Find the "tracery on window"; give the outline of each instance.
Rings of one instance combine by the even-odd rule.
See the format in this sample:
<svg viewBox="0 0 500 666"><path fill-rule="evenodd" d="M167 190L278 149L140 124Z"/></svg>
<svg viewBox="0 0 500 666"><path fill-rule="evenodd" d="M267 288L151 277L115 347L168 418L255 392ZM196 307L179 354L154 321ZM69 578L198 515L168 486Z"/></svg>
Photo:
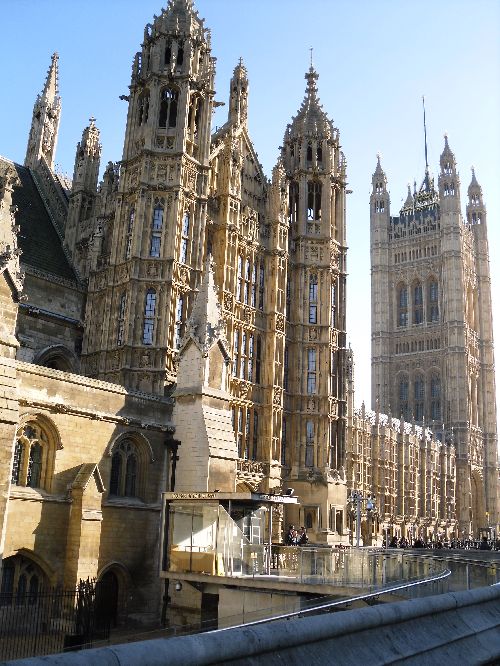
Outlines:
<svg viewBox="0 0 500 666"><path fill-rule="evenodd" d="M11 483L16 486L24 486L34 488L43 488L48 489L53 462L53 447L45 430L40 424L34 421L30 421L21 428L18 434L14 448L13 464L11 476Z"/></svg>
<svg viewBox="0 0 500 666"><path fill-rule="evenodd" d="M320 233L321 209L322 185L317 181L308 181L307 186L307 233Z"/></svg>
<svg viewBox="0 0 500 666"><path fill-rule="evenodd" d="M295 181L291 181L289 185L289 220L290 224L298 222L299 200L299 184Z"/></svg>
<svg viewBox="0 0 500 666"><path fill-rule="evenodd" d="M183 295L179 295L177 299L176 309L175 332L175 337L174 344L177 349L179 349L182 339L184 332L184 300L185 300Z"/></svg>
<svg viewBox="0 0 500 666"><path fill-rule="evenodd" d="M161 128L175 128L177 123L177 115L178 97L179 93L176 89L168 88L164 88L160 94L160 101L159 126Z"/></svg>
<svg viewBox="0 0 500 666"><path fill-rule="evenodd" d="M232 418L233 428L235 432L238 454L239 458L247 460L256 460L258 452L259 422L258 410L253 407L246 407L234 406L232 409Z"/></svg>
<svg viewBox="0 0 500 666"><path fill-rule="evenodd" d="M111 496L136 497L137 495L138 459L137 446L130 439L126 439L121 441L115 450L112 456L109 492Z"/></svg>

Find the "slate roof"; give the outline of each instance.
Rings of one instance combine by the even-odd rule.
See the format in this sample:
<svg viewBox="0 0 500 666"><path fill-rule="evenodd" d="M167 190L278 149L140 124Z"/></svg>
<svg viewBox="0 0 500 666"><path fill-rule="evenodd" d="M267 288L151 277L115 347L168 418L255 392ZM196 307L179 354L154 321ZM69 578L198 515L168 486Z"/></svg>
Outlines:
<svg viewBox="0 0 500 666"><path fill-rule="evenodd" d="M32 267L69 280L76 280L75 275L63 251L60 239L54 227L43 201L36 187L29 169L14 163L21 184L13 188L12 201L18 208L16 215L16 221L20 228L18 243L22 251L21 262Z"/></svg>

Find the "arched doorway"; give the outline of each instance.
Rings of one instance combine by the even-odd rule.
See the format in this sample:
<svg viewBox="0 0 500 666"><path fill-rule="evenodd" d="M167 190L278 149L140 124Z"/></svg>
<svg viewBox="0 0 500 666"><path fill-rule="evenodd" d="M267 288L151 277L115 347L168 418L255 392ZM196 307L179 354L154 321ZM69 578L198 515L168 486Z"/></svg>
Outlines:
<svg viewBox="0 0 500 666"><path fill-rule="evenodd" d="M109 569L101 576L96 587L96 615L95 619L96 627L102 628L103 632L107 629L116 627L118 623L119 613L119 602L120 586L118 577L112 569Z"/></svg>

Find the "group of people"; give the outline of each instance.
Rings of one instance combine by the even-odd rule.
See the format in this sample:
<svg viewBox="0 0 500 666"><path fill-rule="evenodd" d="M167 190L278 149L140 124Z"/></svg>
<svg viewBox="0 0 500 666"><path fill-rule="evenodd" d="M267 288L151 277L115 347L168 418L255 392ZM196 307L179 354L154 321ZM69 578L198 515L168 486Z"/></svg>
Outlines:
<svg viewBox="0 0 500 666"><path fill-rule="evenodd" d="M388 546L390 548L417 548L440 549L444 548L451 549L458 549L495 550L500 551L500 538L497 538L496 541L490 540L484 535L481 540L464 540L452 539L450 542L439 539L429 541L417 536L413 543L404 537L393 536L390 540Z"/></svg>
<svg viewBox="0 0 500 666"><path fill-rule="evenodd" d="M302 526L300 529L300 534L297 530L294 525L290 524L285 539L285 545L290 546L303 546L307 544L309 539L307 535L306 528Z"/></svg>

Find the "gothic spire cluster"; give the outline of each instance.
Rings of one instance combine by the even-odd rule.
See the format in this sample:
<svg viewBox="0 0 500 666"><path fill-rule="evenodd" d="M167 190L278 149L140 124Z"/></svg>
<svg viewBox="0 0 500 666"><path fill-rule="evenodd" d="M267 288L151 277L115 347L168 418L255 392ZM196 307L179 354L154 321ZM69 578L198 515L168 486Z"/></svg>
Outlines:
<svg viewBox="0 0 500 666"><path fill-rule="evenodd" d="M287 129L287 134L305 136L320 136L326 138L332 137L335 133L335 129L331 120L329 119L320 102L316 83L319 76L312 64L304 76L307 82L305 94L303 101L296 115Z"/></svg>

